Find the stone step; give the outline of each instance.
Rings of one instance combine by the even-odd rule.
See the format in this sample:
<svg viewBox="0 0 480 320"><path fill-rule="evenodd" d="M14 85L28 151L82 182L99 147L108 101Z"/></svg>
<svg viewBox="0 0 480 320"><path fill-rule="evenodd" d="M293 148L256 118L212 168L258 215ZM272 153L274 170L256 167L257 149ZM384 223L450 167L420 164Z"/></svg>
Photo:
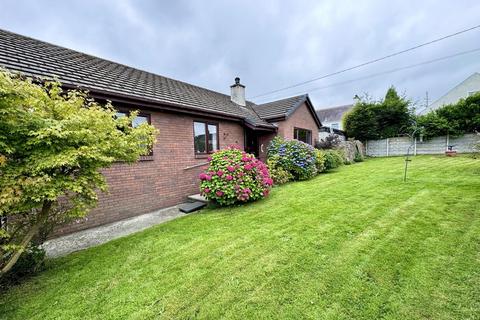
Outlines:
<svg viewBox="0 0 480 320"><path fill-rule="evenodd" d="M190 213L201 209L207 205L206 203L198 201L194 201L196 202L189 202L181 204L178 206L180 211L186 213Z"/></svg>
<svg viewBox="0 0 480 320"><path fill-rule="evenodd" d="M195 195L191 195L187 197L188 199L188 200L196 202L195 201L203 202L204 203L208 203L208 201L205 197L200 194L193 194Z"/></svg>

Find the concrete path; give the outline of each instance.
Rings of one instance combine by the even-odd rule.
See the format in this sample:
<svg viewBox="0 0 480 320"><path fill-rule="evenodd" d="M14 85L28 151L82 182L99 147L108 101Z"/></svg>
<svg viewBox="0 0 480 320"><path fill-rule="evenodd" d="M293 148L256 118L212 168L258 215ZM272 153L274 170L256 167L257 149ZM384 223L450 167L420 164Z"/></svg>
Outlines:
<svg viewBox="0 0 480 320"><path fill-rule="evenodd" d="M120 221L105 225L77 232L64 236L46 241L43 245L48 257L52 258L66 255L73 252L99 245L112 240L118 238L146 229L150 227L164 222L169 221L181 216L185 216L185 214L179 211L178 206L174 206Z"/></svg>

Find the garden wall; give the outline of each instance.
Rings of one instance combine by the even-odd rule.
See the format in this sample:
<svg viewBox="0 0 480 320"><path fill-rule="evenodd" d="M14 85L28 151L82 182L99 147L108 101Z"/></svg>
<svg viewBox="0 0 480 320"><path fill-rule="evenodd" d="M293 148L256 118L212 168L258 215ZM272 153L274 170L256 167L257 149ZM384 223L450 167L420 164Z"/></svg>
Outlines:
<svg viewBox="0 0 480 320"><path fill-rule="evenodd" d="M459 153L469 153L474 152L474 148L475 144L480 142L480 135L476 134L466 134L459 137L439 136L421 142L418 138L413 140L408 137L398 137L376 140L369 140L365 142L366 155L375 157L392 156L402 156L407 154L407 150L411 145L410 154L414 155L421 154L443 154L447 149L449 145L454 145L453 149Z"/></svg>

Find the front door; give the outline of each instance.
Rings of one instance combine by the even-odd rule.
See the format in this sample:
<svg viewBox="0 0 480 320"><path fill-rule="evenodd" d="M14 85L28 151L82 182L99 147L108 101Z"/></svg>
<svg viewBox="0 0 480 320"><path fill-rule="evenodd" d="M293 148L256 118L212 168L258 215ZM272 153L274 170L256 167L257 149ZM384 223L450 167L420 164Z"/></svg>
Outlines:
<svg viewBox="0 0 480 320"><path fill-rule="evenodd" d="M258 145L258 136L255 131L252 130L246 127L245 132L245 151L248 153L254 154L257 158L259 154Z"/></svg>

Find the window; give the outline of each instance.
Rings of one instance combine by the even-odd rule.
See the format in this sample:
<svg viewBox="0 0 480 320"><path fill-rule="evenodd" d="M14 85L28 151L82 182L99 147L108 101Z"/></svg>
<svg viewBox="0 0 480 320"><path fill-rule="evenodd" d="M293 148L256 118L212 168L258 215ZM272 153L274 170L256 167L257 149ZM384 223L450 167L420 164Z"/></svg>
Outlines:
<svg viewBox="0 0 480 320"><path fill-rule="evenodd" d="M312 144L312 141L311 130L304 129L298 128L294 128L294 139L310 144Z"/></svg>
<svg viewBox="0 0 480 320"><path fill-rule="evenodd" d="M150 124L150 115L148 114L140 113L133 119L132 123L132 127L137 127L143 123L147 123ZM126 116L129 112L127 111L117 111L116 113L116 117L119 118Z"/></svg>
<svg viewBox="0 0 480 320"><path fill-rule="evenodd" d="M150 124L151 122L150 114L140 113L138 113L136 117L132 120L132 127L135 128L139 126L143 123L145 123ZM116 117L119 118L123 117L128 115L130 111L117 111L116 113ZM149 152L144 155L145 156L152 156L153 154L153 150L150 150Z"/></svg>
<svg viewBox="0 0 480 320"><path fill-rule="evenodd" d="M332 123L331 126L332 129L339 129L339 123Z"/></svg>
<svg viewBox="0 0 480 320"><path fill-rule="evenodd" d="M205 154L214 152L219 149L218 136L218 124L212 123L203 122L195 121L194 124L194 148L196 154Z"/></svg>

